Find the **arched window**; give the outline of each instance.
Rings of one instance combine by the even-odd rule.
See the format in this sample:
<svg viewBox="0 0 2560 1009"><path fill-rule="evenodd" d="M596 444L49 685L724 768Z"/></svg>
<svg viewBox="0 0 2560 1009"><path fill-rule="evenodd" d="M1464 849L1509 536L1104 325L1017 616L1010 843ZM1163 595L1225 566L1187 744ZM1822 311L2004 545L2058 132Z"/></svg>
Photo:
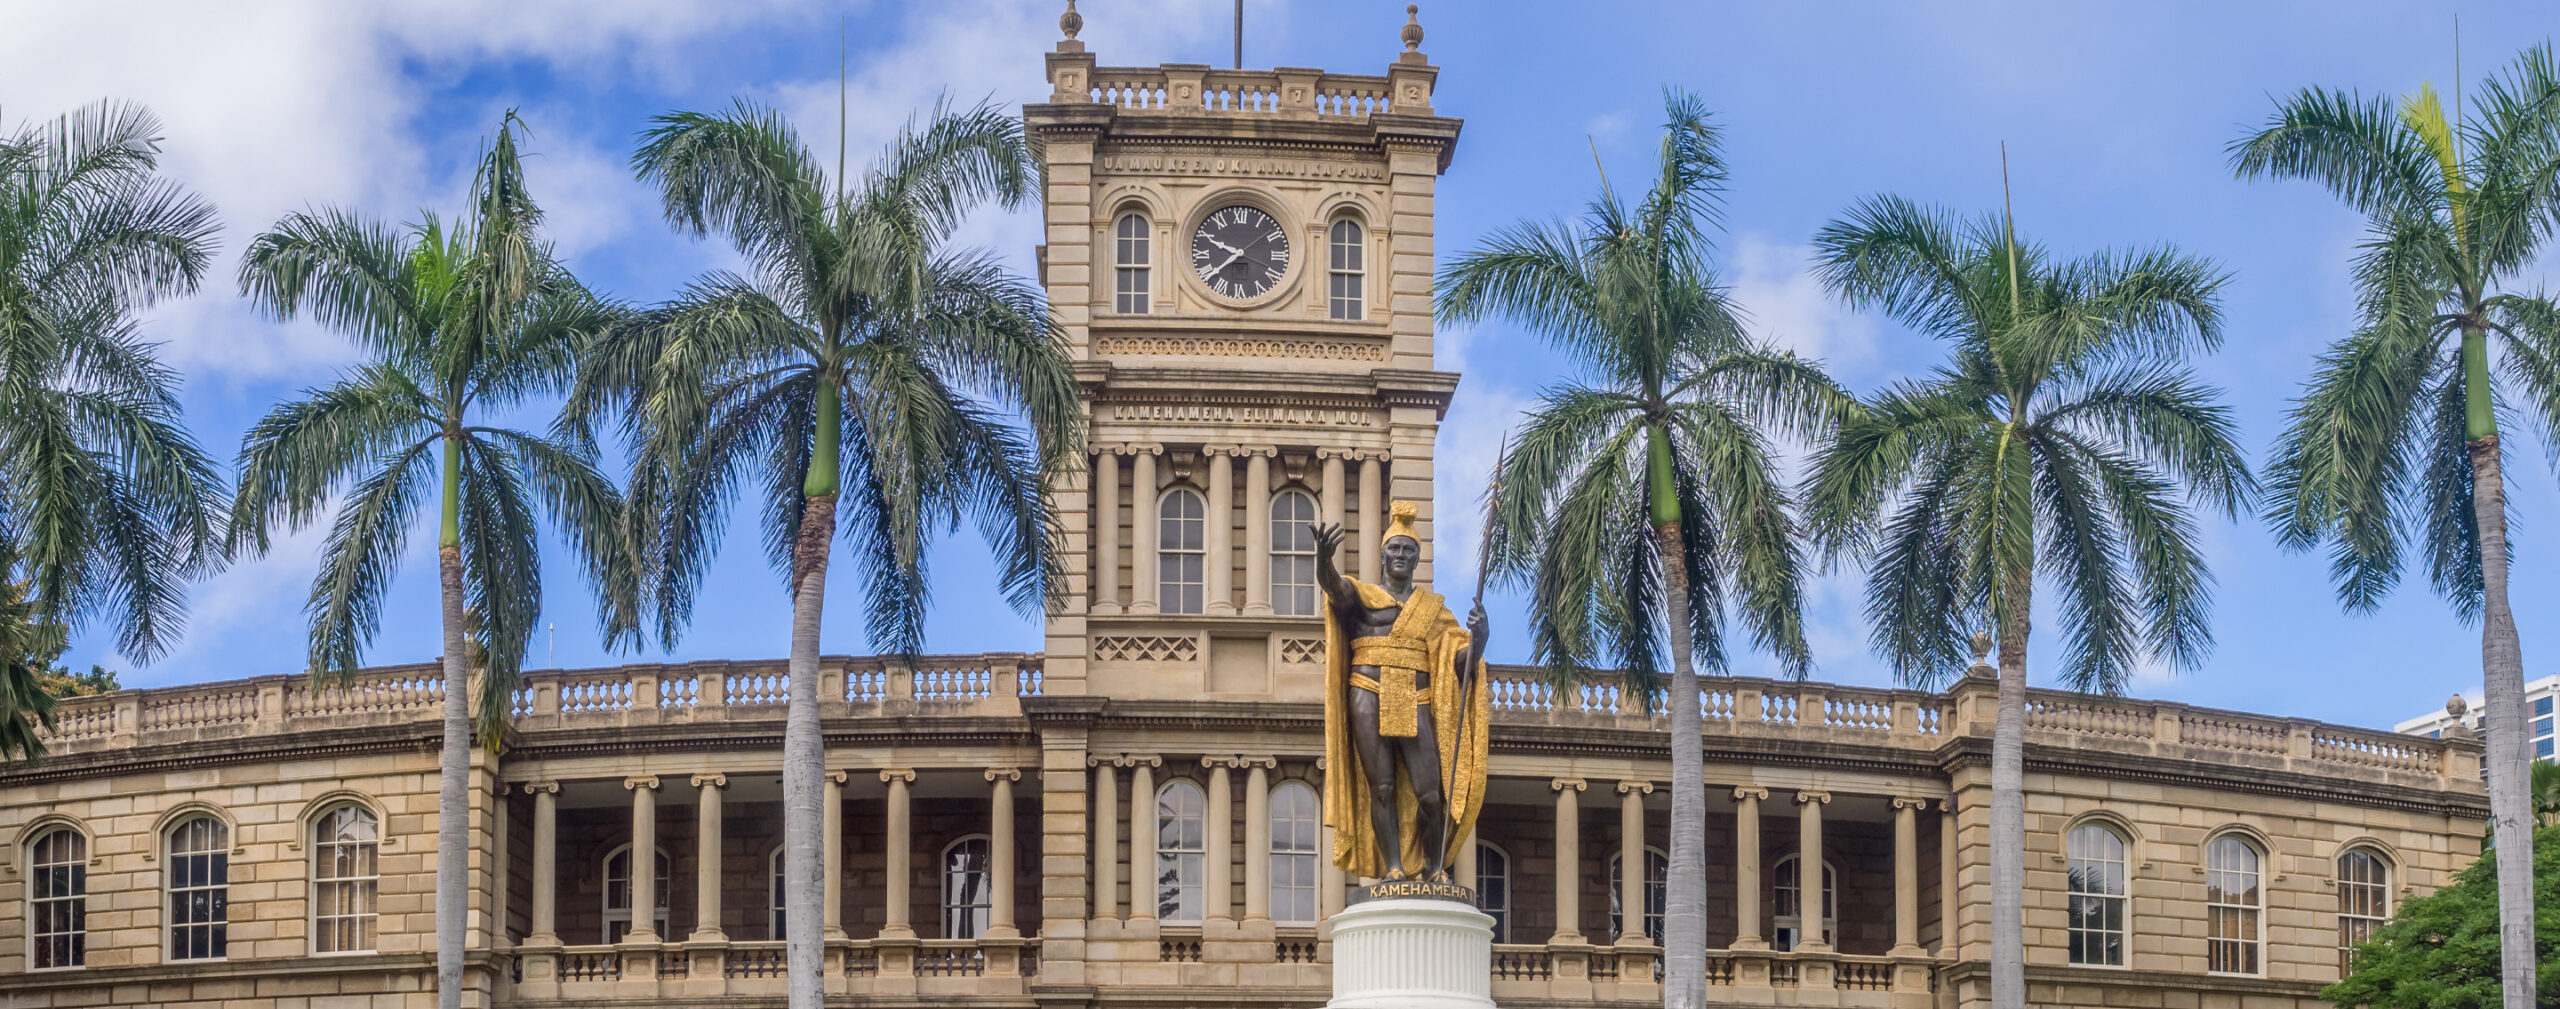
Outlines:
<svg viewBox="0 0 2560 1009"><path fill-rule="evenodd" d="M1188 488L1176 488L1163 495L1159 507L1159 577L1160 611L1167 614L1198 614L1203 612L1205 585L1205 507L1202 495Z"/></svg>
<svg viewBox="0 0 2560 1009"><path fill-rule="evenodd" d="M1642 924L1645 936L1657 944L1661 942L1666 902L1665 881L1667 874L1667 856L1659 849L1648 846L1644 850L1644 902ZM1623 850L1612 855L1609 861L1607 878L1610 897L1610 933L1613 941L1623 934L1622 910L1623 892Z"/></svg>
<svg viewBox="0 0 2560 1009"><path fill-rule="evenodd" d="M2341 978L2349 974L2354 946L2370 939L2374 931L2387 921L2391 913L2390 884L2390 866L2376 852L2366 848L2354 848L2338 858L2337 887L2340 903L2338 923L2339 967Z"/></svg>
<svg viewBox="0 0 2560 1009"><path fill-rule="evenodd" d="M945 847L942 856L942 925L944 938L973 939L982 936L990 925L992 904L991 843L988 835L972 835L955 841Z"/></svg>
<svg viewBox="0 0 2560 1009"><path fill-rule="evenodd" d="M170 960L226 958L229 836L225 823L210 815L194 815L181 820L167 831L166 886L168 895L167 932Z"/></svg>
<svg viewBox="0 0 2560 1009"><path fill-rule="evenodd" d="M2255 974L2261 971L2262 857L2258 849L2238 836L2226 835L2211 840L2206 847L2206 898L2209 972Z"/></svg>
<svg viewBox="0 0 2560 1009"><path fill-rule="evenodd" d="M29 843L26 863L31 875L28 896L31 961L33 969L77 967L85 964L86 889L88 858L86 837L72 827L62 826L45 830Z"/></svg>
<svg viewBox="0 0 2560 1009"><path fill-rule="evenodd" d="M1348 218L1335 221L1330 228L1328 270L1329 287L1328 296L1329 318L1337 320L1359 320L1364 317L1363 292L1364 251L1363 230L1357 222Z"/></svg>
<svg viewBox="0 0 2560 1009"><path fill-rule="evenodd" d="M1175 780L1159 789L1156 798L1157 835L1156 870L1157 919L1167 922L1200 922L1205 910L1206 804L1201 787L1187 780Z"/></svg>
<svg viewBox="0 0 2560 1009"><path fill-rule="evenodd" d="M631 845L625 844L609 853L602 865L604 944L620 943L632 930L632 886ZM667 934L670 882L670 860L664 849L655 852L653 931L662 937Z"/></svg>
<svg viewBox="0 0 2560 1009"><path fill-rule="evenodd" d="M1316 614L1315 538L1311 526L1317 521L1317 505L1313 497L1302 490L1285 490L1274 497L1270 508L1271 578L1270 594L1275 614L1294 616L1311 616Z"/></svg>
<svg viewBox="0 0 2560 1009"><path fill-rule="evenodd" d="M1270 791L1269 824L1271 842L1270 911L1273 921L1284 924L1314 924L1318 916L1319 851L1321 843L1321 817L1319 800L1315 791L1302 781L1283 781Z"/></svg>
<svg viewBox="0 0 2560 1009"><path fill-rule="evenodd" d="M783 846L777 845L768 856L768 938L773 941L784 941L787 937L785 871L785 851Z"/></svg>
<svg viewBox="0 0 2560 1009"><path fill-rule="evenodd" d="M1507 854L1492 843L1480 840L1475 843L1477 863L1476 875L1480 910L1494 919L1493 930L1494 942L1506 944L1509 940L1508 925L1510 873Z"/></svg>
<svg viewBox="0 0 2560 1009"><path fill-rule="evenodd" d="M1774 923L1772 947L1780 951L1794 950L1803 942L1815 941L1805 935L1803 899L1800 875L1800 858L1790 854L1777 862L1771 871ZM1836 868L1826 862L1823 869L1819 902L1821 941L1828 943L1837 935L1836 899Z"/></svg>
<svg viewBox="0 0 2560 1009"><path fill-rule="evenodd" d="M2084 823L2072 828L2067 837L2067 907L2069 963L2086 965L2123 966L2125 962L2128 887L2127 872L2129 845L2125 838L2110 827L2095 823Z"/></svg>
<svg viewBox="0 0 2560 1009"><path fill-rule="evenodd" d="M1115 299L1114 310L1121 313L1142 314L1150 310L1150 219L1139 212L1123 213L1116 221L1114 232Z"/></svg>
<svg viewBox="0 0 2560 1009"><path fill-rule="evenodd" d="M360 952L375 948L379 834L377 819L369 809L353 805L339 805L323 813L314 823L311 915L314 952L319 953Z"/></svg>

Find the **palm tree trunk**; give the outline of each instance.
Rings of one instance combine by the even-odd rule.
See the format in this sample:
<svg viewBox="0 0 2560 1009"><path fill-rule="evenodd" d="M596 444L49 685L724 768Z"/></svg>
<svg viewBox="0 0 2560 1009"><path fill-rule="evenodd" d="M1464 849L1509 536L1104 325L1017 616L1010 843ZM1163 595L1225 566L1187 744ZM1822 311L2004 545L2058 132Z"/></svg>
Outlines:
<svg viewBox="0 0 2560 1009"><path fill-rule="evenodd" d="M784 757L786 953L788 1004L791 1009L822 1009L822 983L824 879L822 854L824 751L818 704L820 631L825 584L837 497L832 493L806 495L794 553L795 576Z"/></svg>
<svg viewBox="0 0 2560 1009"><path fill-rule="evenodd" d="M2000 631L2000 654L1992 760L1991 841L1992 894L1991 993L1993 1009L2025 1009L2022 916L2024 871L2023 740L2026 680L2025 667L2033 570L2021 566L2009 572Z"/></svg>
<svg viewBox="0 0 2560 1009"><path fill-rule="evenodd" d="M435 905L437 994L439 1009L459 1009L462 998L466 922L469 809L470 690L464 628L464 574L459 531L460 445L450 438L443 447L442 510L439 550L441 613L443 637L443 739L441 748Z"/></svg>
<svg viewBox="0 0 2560 1009"><path fill-rule="evenodd" d="M1692 631L1684 540L1677 520L1656 525L1662 559L1666 605L1672 648L1673 672L1669 692L1672 777L1669 862L1667 867L1663 946L1664 968L1664 1004L1667 1009L1698 1009L1703 1004L1705 915L1703 744L1698 681L1692 658ZM1621 908L1622 930L1641 927L1642 907ZM1641 858L1641 844L1630 840L1624 858Z"/></svg>
<svg viewBox="0 0 2560 1009"><path fill-rule="evenodd" d="M2473 503L2482 557L2484 589L2483 654L2487 766L2499 900L2503 1003L2506 1009L2532 1009L2536 995L2536 960L2531 811L2526 703L2519 636L2509 604L2503 491L2497 435L2492 433L2468 444L2473 473Z"/></svg>

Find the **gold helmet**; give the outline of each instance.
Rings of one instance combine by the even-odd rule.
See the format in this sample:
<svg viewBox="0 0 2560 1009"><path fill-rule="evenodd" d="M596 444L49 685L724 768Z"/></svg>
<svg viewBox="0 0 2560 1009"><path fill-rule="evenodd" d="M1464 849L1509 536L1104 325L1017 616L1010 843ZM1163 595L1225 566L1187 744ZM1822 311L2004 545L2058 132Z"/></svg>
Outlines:
<svg viewBox="0 0 2560 1009"><path fill-rule="evenodd" d="M1381 547L1394 538L1403 537L1413 540L1419 547L1419 536L1413 524L1419 513L1418 505L1411 501L1395 501L1390 506L1387 527L1380 540Z"/></svg>

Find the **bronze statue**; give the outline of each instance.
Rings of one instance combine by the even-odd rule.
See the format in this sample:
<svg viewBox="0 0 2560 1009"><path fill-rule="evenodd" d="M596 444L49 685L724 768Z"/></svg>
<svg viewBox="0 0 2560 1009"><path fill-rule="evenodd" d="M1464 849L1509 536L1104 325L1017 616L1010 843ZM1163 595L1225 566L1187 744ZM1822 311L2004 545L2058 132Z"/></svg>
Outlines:
<svg viewBox="0 0 2560 1009"><path fill-rule="evenodd" d="M1490 703L1482 670L1488 620L1479 602L1462 628L1441 595L1417 587L1412 580L1421 555L1411 502L1395 502L1381 543L1382 582L1373 586L1342 575L1334 561L1344 533L1335 524L1317 528L1317 578L1326 598L1326 821L1335 828L1334 863L1357 877L1448 880L1447 852L1466 843L1483 802Z"/></svg>

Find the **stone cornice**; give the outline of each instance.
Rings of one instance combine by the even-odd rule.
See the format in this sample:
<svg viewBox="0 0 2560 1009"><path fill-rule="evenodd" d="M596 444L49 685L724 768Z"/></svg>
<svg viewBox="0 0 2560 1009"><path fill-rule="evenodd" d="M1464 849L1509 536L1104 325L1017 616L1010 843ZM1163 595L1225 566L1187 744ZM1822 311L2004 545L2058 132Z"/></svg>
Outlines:
<svg viewBox="0 0 2560 1009"><path fill-rule="evenodd" d="M2110 752L2089 752L2029 742L2024 763L2029 770L2072 774L2107 780L2136 781L2395 809L2432 815L2486 818L2489 812L2487 796L2415 788L2362 779L2320 777L2243 765L2176 760ZM1939 762L1950 777L1959 770L1990 766L1991 739L1958 735L1939 748Z"/></svg>

